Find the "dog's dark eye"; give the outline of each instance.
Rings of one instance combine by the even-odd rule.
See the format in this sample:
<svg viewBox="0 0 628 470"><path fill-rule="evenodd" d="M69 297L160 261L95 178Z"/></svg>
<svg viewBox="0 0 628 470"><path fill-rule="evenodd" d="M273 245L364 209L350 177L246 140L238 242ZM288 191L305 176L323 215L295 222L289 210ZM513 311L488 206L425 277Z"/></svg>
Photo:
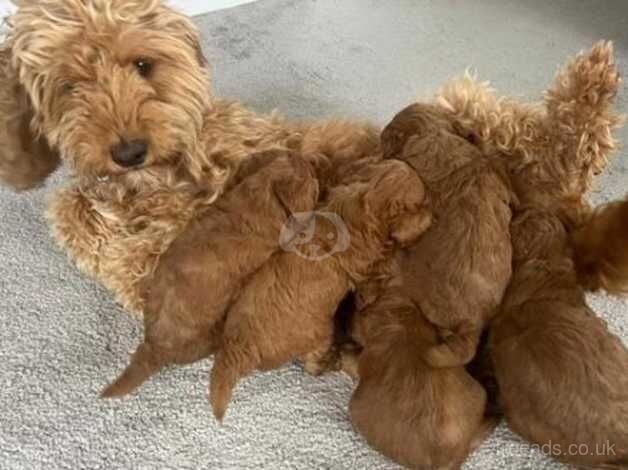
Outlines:
<svg viewBox="0 0 628 470"><path fill-rule="evenodd" d="M153 64L148 59L144 58L140 58L134 61L134 65L141 76L145 78L149 77L153 69Z"/></svg>
<svg viewBox="0 0 628 470"><path fill-rule="evenodd" d="M66 82L61 85L61 94L65 95L69 95L70 94L75 90L75 84L70 82Z"/></svg>

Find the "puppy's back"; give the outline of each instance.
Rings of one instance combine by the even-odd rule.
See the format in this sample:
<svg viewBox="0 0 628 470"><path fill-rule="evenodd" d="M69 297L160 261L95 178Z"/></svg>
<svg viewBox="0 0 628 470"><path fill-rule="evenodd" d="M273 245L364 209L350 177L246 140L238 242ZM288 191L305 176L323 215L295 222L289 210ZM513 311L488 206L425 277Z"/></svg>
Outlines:
<svg viewBox="0 0 628 470"><path fill-rule="evenodd" d="M565 229L555 216L538 210L521 214L513 224L513 242L515 249L515 272L504 299L502 310L492 325L489 346L500 391L500 396L505 415L513 430L535 443L543 444L551 441L563 449L559 459L574 463L591 465L615 462L628 457L628 351L619 339L608 331L606 324L588 307L571 258ZM592 452L587 455L569 454L570 444L585 444ZM611 445L616 455L602 453L605 445Z"/></svg>
<svg viewBox="0 0 628 470"><path fill-rule="evenodd" d="M482 387L461 367L446 369L432 369L423 359L426 349L436 344L438 340L434 327L427 322L411 301L392 288L372 306L357 314L355 328L359 342L365 346L359 360L359 384L350 403L352 422L372 446L402 464L412 468L454 468L460 465L472 448L483 440L492 428L492 424L484 419L486 395Z"/></svg>

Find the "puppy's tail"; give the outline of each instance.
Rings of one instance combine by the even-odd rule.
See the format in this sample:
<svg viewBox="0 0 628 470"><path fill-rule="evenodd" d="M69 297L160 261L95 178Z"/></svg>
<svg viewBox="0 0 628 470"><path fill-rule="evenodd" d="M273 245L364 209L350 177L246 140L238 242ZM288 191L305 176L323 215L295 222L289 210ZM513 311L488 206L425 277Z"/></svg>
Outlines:
<svg viewBox="0 0 628 470"><path fill-rule="evenodd" d="M474 327L468 326L464 326L453 332L449 330L439 331L442 342L428 349L424 355L424 359L430 367L439 368L445 368L463 366L471 362L475 356L478 348L481 332Z"/></svg>
<svg viewBox="0 0 628 470"><path fill-rule="evenodd" d="M599 289L603 289L612 294L628 294L628 199L604 205L595 210L586 223L574 231L572 238L574 250L574 259L580 282L586 289L594 291Z"/></svg>
<svg viewBox="0 0 628 470"><path fill-rule="evenodd" d="M121 375L112 383L103 390L101 394L101 398L108 398L121 397L130 393L137 388L149 378L161 369L164 365L155 359L155 355L150 346L145 343L140 345L132 357L129 365Z"/></svg>
<svg viewBox="0 0 628 470"><path fill-rule="evenodd" d="M211 375L209 398L213 413L216 419L221 422L223 419L233 394L234 389L242 375L225 353L222 351L217 354Z"/></svg>

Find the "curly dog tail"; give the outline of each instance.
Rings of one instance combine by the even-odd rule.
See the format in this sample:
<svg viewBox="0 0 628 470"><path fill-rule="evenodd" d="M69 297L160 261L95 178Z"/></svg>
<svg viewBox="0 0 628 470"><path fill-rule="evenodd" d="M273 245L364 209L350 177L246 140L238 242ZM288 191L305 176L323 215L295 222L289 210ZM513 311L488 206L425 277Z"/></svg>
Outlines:
<svg viewBox="0 0 628 470"><path fill-rule="evenodd" d="M145 343L140 345L132 357L129 365L121 375L101 392L101 398L108 398L121 397L130 393L141 385L165 365L156 359L154 352L149 345Z"/></svg>
<svg viewBox="0 0 628 470"><path fill-rule="evenodd" d="M612 294L628 294L628 198L622 201L613 202L597 208L583 226L575 230L571 237L574 249L574 259L581 284L589 290L603 289Z"/></svg>

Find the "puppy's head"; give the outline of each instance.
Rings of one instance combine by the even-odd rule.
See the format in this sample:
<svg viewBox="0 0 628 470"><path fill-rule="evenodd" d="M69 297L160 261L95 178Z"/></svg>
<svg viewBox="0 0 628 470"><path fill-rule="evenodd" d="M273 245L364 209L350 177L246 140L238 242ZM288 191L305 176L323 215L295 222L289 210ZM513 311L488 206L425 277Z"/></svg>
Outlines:
<svg viewBox="0 0 628 470"><path fill-rule="evenodd" d="M454 128L452 120L448 118L444 110L442 110L432 105L420 103L415 103L400 111L384 129L381 135L381 141L384 154L386 158L402 158L406 144L412 139L417 139L436 134L442 131L454 132Z"/></svg>
<svg viewBox="0 0 628 470"><path fill-rule="evenodd" d="M396 160L387 160L377 164L377 169L375 175L365 193L363 203L365 216L376 224L384 227L389 239L403 246L413 243L424 232L428 229L431 223L431 213L428 208L426 190L422 181L414 170L406 163Z"/></svg>
<svg viewBox="0 0 628 470"><path fill-rule="evenodd" d="M200 171L203 164L198 145L204 114L210 104L208 69L202 55L197 31L187 18L162 5L159 0L19 0L17 11L10 21L13 65L34 109L33 127L37 134L44 136L72 166L77 173L88 176L106 176L123 174L156 166L180 164L189 166L193 174Z"/></svg>

